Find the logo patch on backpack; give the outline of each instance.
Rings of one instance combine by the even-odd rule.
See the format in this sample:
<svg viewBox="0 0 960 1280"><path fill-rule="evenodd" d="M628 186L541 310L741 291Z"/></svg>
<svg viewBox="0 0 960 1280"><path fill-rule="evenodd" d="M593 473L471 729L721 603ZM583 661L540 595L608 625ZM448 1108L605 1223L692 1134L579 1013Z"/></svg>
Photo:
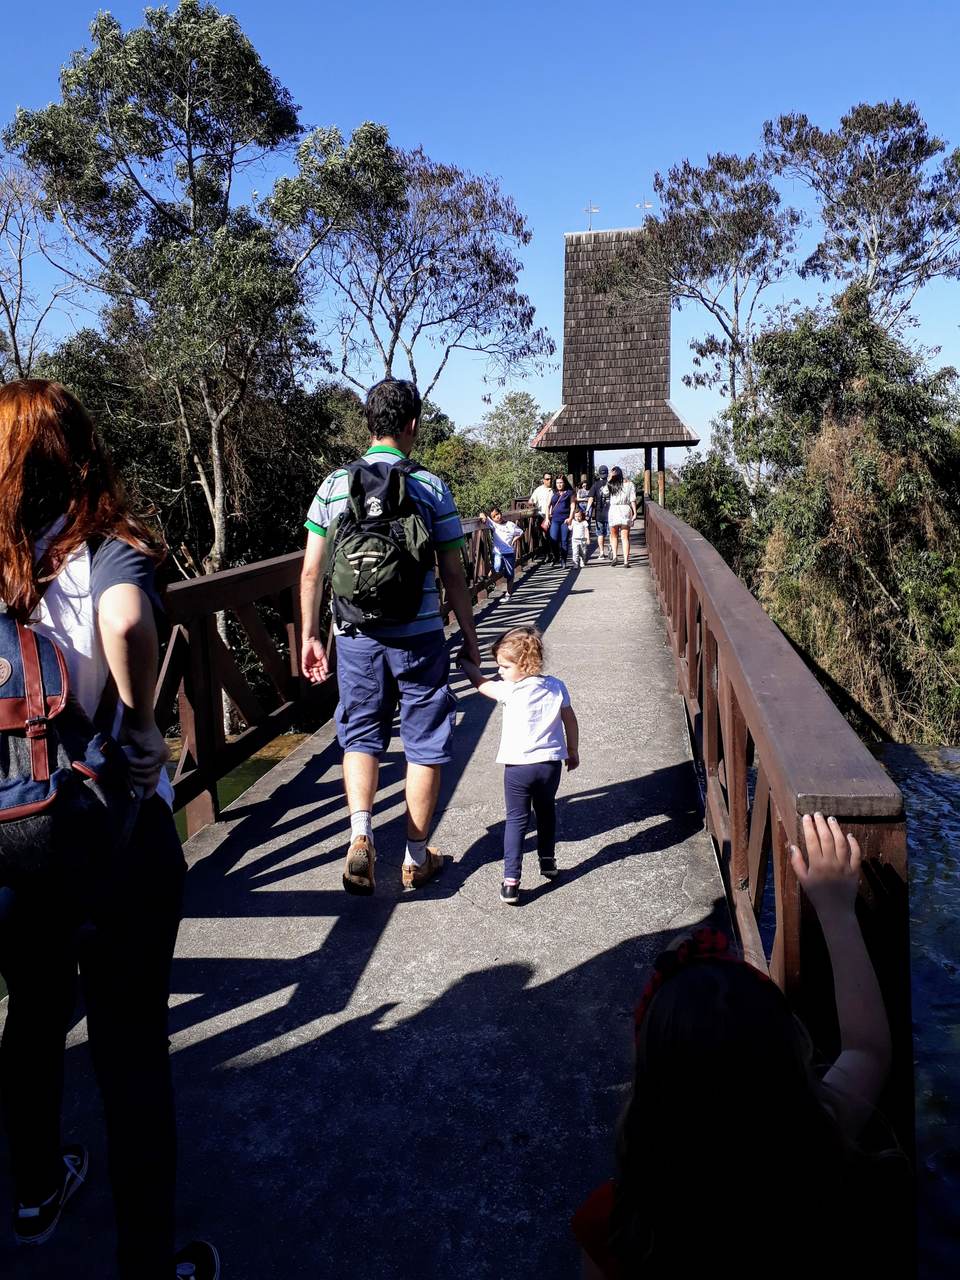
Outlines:
<svg viewBox="0 0 960 1280"><path fill-rule="evenodd" d="M13 669L11 664L6 658L0 658L0 686L4 685L8 682L12 675Z"/></svg>
<svg viewBox="0 0 960 1280"><path fill-rule="evenodd" d="M425 514L409 492L409 478L418 465L406 459L395 463L359 460L348 468L348 504L331 526L327 536L331 539L330 568L334 618L340 629L348 634L369 626L402 624L418 617L426 576L434 562L434 548Z"/></svg>

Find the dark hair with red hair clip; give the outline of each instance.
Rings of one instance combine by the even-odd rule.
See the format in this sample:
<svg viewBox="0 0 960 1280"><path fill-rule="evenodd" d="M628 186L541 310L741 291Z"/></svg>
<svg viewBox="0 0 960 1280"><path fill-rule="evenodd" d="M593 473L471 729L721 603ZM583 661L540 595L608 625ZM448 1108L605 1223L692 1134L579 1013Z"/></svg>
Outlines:
<svg viewBox="0 0 960 1280"><path fill-rule="evenodd" d="M739 964L748 963L731 950L730 940L724 931L704 926L698 929L675 948L659 954L653 964L653 970L634 1010L634 1033L637 1037L652 1000L665 981L694 961L724 961ZM747 965L761 980L770 981L767 975L752 966Z"/></svg>

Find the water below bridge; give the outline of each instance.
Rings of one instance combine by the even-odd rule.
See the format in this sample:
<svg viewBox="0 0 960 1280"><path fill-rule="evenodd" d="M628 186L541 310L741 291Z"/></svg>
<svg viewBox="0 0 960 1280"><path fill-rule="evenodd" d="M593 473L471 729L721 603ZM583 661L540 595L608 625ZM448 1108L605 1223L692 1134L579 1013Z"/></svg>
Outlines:
<svg viewBox="0 0 960 1280"><path fill-rule="evenodd" d="M503 803L496 754L500 712L461 681L455 761L446 771L433 842L449 857L441 879L416 894L401 894L403 757L397 739L384 762L377 812L378 886L374 899L348 898L339 886L346 827L336 743L328 725L247 792L218 823L190 841L186 910L173 971L171 1028L181 1132L180 1226L183 1236L208 1235L221 1245L225 1280L279 1276L501 1280L579 1274L567 1220L583 1196L612 1170L612 1136L631 1070L632 1010L647 962L677 931L726 914L714 854L703 826L673 663L648 572L593 563L578 574L538 568L526 575L512 601L497 600L478 615L482 644L517 622L537 622L545 631L549 669L567 682L581 723L581 768L564 777L558 799L560 880L549 886L528 859L520 908L499 903ZM0 1244L0 1272L25 1280L76 1274L109 1276L113 1235L102 1142L81 1021L70 1038L65 1135L92 1144L91 1180L48 1247L14 1258Z"/></svg>

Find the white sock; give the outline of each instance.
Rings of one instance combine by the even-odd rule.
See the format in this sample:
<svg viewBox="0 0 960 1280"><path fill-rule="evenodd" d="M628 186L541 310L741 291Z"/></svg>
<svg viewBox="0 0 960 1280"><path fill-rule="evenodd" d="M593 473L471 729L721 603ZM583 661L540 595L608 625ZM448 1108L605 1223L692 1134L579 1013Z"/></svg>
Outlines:
<svg viewBox="0 0 960 1280"><path fill-rule="evenodd" d="M356 811L350 814L351 828L351 835L352 839L362 836L372 839L372 815L370 811Z"/></svg>
<svg viewBox="0 0 960 1280"><path fill-rule="evenodd" d="M404 860L404 865L422 866L426 859L426 840L414 840L408 837L406 844L406 848Z"/></svg>

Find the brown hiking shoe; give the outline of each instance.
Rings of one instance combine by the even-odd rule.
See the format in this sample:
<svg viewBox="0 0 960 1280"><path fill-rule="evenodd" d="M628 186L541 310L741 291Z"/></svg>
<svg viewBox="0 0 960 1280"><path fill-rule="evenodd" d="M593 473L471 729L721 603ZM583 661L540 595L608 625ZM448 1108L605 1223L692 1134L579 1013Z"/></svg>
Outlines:
<svg viewBox="0 0 960 1280"><path fill-rule="evenodd" d="M375 848L371 839L365 836L357 836L350 844L346 857L342 879L344 889L349 893L360 895L370 895L374 893L375 882L374 878Z"/></svg>
<svg viewBox="0 0 960 1280"><path fill-rule="evenodd" d="M425 862L420 866L404 864L402 868L402 885L404 889L420 888L440 873L443 867L443 857L436 848L427 847Z"/></svg>

